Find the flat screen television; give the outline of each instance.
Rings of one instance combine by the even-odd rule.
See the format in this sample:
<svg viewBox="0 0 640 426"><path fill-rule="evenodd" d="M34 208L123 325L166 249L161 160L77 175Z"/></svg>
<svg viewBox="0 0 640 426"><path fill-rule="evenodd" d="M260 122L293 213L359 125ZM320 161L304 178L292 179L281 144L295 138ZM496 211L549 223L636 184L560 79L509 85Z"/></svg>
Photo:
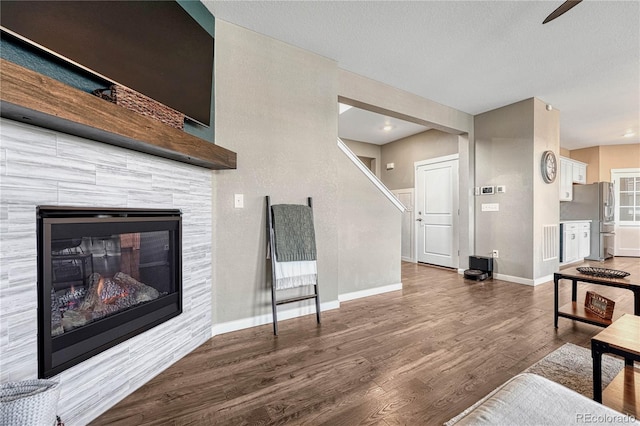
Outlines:
<svg viewBox="0 0 640 426"><path fill-rule="evenodd" d="M2 0L0 22L3 31L66 60L107 80L130 88L185 114L189 119L206 126L210 125L211 99L213 79L214 38L175 1L16 1Z"/></svg>

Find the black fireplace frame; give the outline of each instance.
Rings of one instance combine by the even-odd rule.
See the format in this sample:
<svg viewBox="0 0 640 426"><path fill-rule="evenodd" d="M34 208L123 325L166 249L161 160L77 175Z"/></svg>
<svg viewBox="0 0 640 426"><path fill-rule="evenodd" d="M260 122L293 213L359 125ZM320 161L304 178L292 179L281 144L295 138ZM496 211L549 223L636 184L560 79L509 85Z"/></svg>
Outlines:
<svg viewBox="0 0 640 426"><path fill-rule="evenodd" d="M49 378L114 346L181 314L183 305L182 300L182 222L181 211L177 209L150 209L96 208L53 206L38 206L37 211L38 278L38 378ZM174 266L172 272L176 291L140 305L90 323L58 336L52 336L51 323L51 303L52 273L51 250L45 250L45 246L51 248L52 236L52 225L70 223L94 228L107 227L117 222L120 232L169 231L171 242L170 256Z"/></svg>

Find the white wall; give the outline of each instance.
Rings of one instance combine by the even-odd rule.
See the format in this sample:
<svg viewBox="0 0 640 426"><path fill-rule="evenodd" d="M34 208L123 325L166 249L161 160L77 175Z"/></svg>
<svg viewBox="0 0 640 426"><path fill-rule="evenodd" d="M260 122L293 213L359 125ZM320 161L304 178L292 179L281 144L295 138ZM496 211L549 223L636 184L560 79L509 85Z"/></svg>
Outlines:
<svg viewBox="0 0 640 426"><path fill-rule="evenodd" d="M348 71L340 69L338 78L339 88L338 94L341 102L365 109L423 125L450 133L460 134L473 132L473 116L422 97Z"/></svg>
<svg viewBox="0 0 640 426"><path fill-rule="evenodd" d="M338 249L339 297L360 292L365 295L368 290L391 286L399 287L401 283L401 212L389 200L380 198L380 192L369 179L364 179L361 171L355 167L346 156L339 156L337 164L340 184L338 192L338 215L339 219L338 234Z"/></svg>
<svg viewBox="0 0 640 426"><path fill-rule="evenodd" d="M484 113L475 117L476 143L476 186L506 185L506 194L476 196L476 254L482 256L490 256L493 249L499 250L500 256L495 263L496 272L511 276L533 278L533 249L531 237L533 230L533 165L531 161L533 150L534 121L532 100L527 100ZM500 208L499 212L482 212L481 205L487 203L498 203Z"/></svg>
<svg viewBox="0 0 640 426"><path fill-rule="evenodd" d="M340 138L349 148L353 153L359 157L371 158L374 162L374 169L372 170L379 179L381 175L381 146L379 145L369 143L346 139Z"/></svg>
<svg viewBox="0 0 640 426"><path fill-rule="evenodd" d="M336 62L217 19L216 24L216 140L222 145L238 153L238 170L215 172L215 189L214 238L215 242L213 312L215 332L222 332L271 321L270 289L267 285L265 195L270 195L273 203L305 203L308 196L313 197L321 300L325 308L337 307L340 294L354 289L373 288L400 282L400 212L393 214L393 206L347 159L336 145L338 112L338 70ZM244 193L245 209L233 209L233 193ZM370 206L369 210L351 209L352 204ZM373 264L363 261L372 256L379 260ZM358 238L349 239L355 232ZM312 302L302 302L306 307Z"/></svg>
<svg viewBox="0 0 640 426"><path fill-rule="evenodd" d="M549 275L557 269L558 259L542 263L542 226L546 224L557 224L559 220L558 183L544 184L540 171L540 162L543 151L548 149L558 153L559 147L559 111L546 111L544 102L532 98L475 116L476 153L476 186L506 185L506 193L475 197L476 209L476 255L490 256L493 249L499 250L500 256L495 262L495 271L498 277L534 285L539 278ZM499 203L499 211L482 211L481 206L488 203Z"/></svg>
<svg viewBox="0 0 640 426"><path fill-rule="evenodd" d="M535 284L552 279L552 274L559 269L559 258L551 260L543 260L543 234L542 230L545 225L555 225L559 224L560 206L558 201L559 187L559 178L552 184L545 183L540 172L542 155L545 151L552 150L559 159L560 111L554 109L550 111L546 111L546 103L534 97L533 101L534 113L534 138L533 153L530 159L533 170L532 180L534 189L533 208L534 213L533 224L532 244L534 249L533 254L533 279Z"/></svg>
<svg viewBox="0 0 640 426"><path fill-rule="evenodd" d="M390 143L383 145L381 149L381 160L383 164L390 163L395 163L395 169L389 170L383 169L381 172L381 180L391 189L415 188L415 162L454 154L458 154L458 135L446 133L436 130L428 130L418 134L406 137Z"/></svg>

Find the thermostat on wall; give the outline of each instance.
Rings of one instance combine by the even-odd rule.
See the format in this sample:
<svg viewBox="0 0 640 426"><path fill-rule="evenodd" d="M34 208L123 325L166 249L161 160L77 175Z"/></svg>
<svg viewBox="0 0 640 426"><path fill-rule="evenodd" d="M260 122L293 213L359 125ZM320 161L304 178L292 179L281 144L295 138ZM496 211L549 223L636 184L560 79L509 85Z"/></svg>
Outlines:
<svg viewBox="0 0 640 426"><path fill-rule="evenodd" d="M489 195L494 194L494 186L482 186L480 191L482 195Z"/></svg>

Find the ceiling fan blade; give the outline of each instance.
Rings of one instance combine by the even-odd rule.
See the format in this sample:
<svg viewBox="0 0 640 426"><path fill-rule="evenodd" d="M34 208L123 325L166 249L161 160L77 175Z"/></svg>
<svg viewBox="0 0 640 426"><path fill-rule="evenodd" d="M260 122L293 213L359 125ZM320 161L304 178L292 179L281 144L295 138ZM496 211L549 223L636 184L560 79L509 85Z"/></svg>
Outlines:
<svg viewBox="0 0 640 426"><path fill-rule="evenodd" d="M565 13L583 0L567 0L562 4L547 17L543 22L543 24L549 22Z"/></svg>

